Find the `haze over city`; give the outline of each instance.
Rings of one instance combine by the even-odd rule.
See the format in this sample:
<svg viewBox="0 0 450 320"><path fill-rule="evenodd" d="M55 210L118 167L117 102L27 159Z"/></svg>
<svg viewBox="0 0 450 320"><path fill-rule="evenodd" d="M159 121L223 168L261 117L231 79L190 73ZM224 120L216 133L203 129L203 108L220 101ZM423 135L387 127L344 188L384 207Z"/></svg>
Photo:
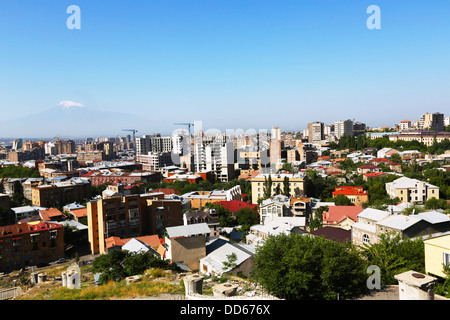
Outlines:
<svg viewBox="0 0 450 320"><path fill-rule="evenodd" d="M304 130L309 122L320 121L327 123L351 118L366 123L369 127L390 126L404 119L417 120L423 113L449 110L448 82L450 47L448 32L450 24L447 14L450 4L445 1L434 1L432 7L423 1L377 1L381 14L381 29L370 30L367 26L369 1L200 1L157 1L107 2L78 0L73 3L17 0L0 3L0 31L2 42L0 53L0 73L1 137L18 137L116 135L131 125L144 133L160 132L167 135L177 128L172 123L202 121L205 128L230 129L269 129L276 124L284 130ZM81 29L69 30L65 21L71 16L65 11L70 4L76 4L81 10ZM61 109L68 111L78 109L77 117L55 118L66 124L48 133L53 113ZM48 120L32 124L31 118ZM114 123L114 117L123 123Z"/></svg>

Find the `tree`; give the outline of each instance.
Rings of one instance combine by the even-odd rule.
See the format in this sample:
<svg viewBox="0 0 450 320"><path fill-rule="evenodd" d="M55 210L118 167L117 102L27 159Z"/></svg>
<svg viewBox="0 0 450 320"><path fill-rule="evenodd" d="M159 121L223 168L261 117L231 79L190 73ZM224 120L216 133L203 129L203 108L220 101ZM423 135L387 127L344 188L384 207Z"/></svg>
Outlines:
<svg viewBox="0 0 450 320"><path fill-rule="evenodd" d="M246 232L248 232L251 226L252 226L259 223L260 221L259 215L257 211L248 207L247 207L240 209L236 214L237 220L237 224L241 226L241 231Z"/></svg>
<svg viewBox="0 0 450 320"><path fill-rule="evenodd" d="M272 192L272 182L271 175L269 175L267 179L267 177L265 177L264 188L264 198L266 199L270 197Z"/></svg>
<svg viewBox="0 0 450 320"><path fill-rule="evenodd" d="M334 201L336 206L350 206L354 205L348 197L342 194L339 194L337 195L330 200L332 200Z"/></svg>
<svg viewBox="0 0 450 320"><path fill-rule="evenodd" d="M369 263L369 264L379 266L381 273L381 283L385 285L396 284L395 275L408 270L414 270L420 272L424 272L424 248L423 241L420 239L410 240L412 239L406 239L402 240L398 234L385 233L380 235L378 243L372 244L364 244L362 253Z"/></svg>
<svg viewBox="0 0 450 320"><path fill-rule="evenodd" d="M233 252L232 254L226 255L227 259L227 261L223 261L223 270L224 272L229 271L235 268L237 265L236 266L237 257L236 253Z"/></svg>
<svg viewBox="0 0 450 320"><path fill-rule="evenodd" d="M283 193L284 195L289 197L290 195L290 188L289 177L287 176L285 176L283 180Z"/></svg>
<svg viewBox="0 0 450 320"><path fill-rule="evenodd" d="M424 205L425 209L432 210L440 209L444 209L445 210L449 208L449 206L446 201L445 199L437 199L433 197L434 198L428 199L430 200L425 201Z"/></svg>
<svg viewBox="0 0 450 320"><path fill-rule="evenodd" d="M314 237L297 234L281 234L276 236L272 236L267 239L263 246L259 247L255 255L254 276L259 283L272 294L279 298L300 300L301 299L326 299L349 298L363 293L366 289L366 265L356 249L349 243L341 243L327 240L322 237Z"/></svg>

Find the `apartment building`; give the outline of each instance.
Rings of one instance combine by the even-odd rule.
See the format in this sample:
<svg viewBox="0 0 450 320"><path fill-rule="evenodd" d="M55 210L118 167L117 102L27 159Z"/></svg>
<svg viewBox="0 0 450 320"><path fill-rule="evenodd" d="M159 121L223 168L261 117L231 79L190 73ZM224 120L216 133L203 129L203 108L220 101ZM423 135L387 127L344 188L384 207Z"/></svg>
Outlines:
<svg viewBox="0 0 450 320"><path fill-rule="evenodd" d="M135 170L132 172L117 171L107 170L93 170L80 176L89 180L94 185L98 185L108 183L117 184L115 183L132 184L139 182L139 181L158 182L160 181L161 176L159 172L154 172Z"/></svg>
<svg viewBox="0 0 450 320"><path fill-rule="evenodd" d="M308 130L307 128L308 136L308 142L311 143L317 143L323 140L324 140L324 123L322 122L314 122L308 124Z"/></svg>
<svg viewBox="0 0 450 320"><path fill-rule="evenodd" d="M108 160L103 150L92 150L90 151L78 151L77 154L77 161L81 163L90 162L101 161Z"/></svg>
<svg viewBox="0 0 450 320"><path fill-rule="evenodd" d="M26 266L34 266L51 262L64 257L64 227L60 224L38 221L33 222L10 225L0 227L0 272L7 272L20 269Z"/></svg>
<svg viewBox="0 0 450 320"><path fill-rule="evenodd" d="M32 204L35 206L46 207L56 207L65 205L74 202L82 202L91 197L91 184L88 179L78 178L72 178L68 180L60 182L53 182L49 184L36 185L31 187Z"/></svg>
<svg viewBox="0 0 450 320"><path fill-rule="evenodd" d="M158 153L162 152L166 152L171 153L174 147L174 141L176 144L176 150L180 150L181 136L176 136L175 138L171 136L162 136L158 134L146 135L140 137L136 137L136 155L147 154L150 152Z"/></svg>
<svg viewBox="0 0 450 320"><path fill-rule="evenodd" d="M106 244L105 239L113 236L117 236L123 238L137 237L145 235L157 234L162 237L165 228L169 226L183 225L183 220L180 200L164 199L164 194L163 192L137 195L131 195L123 197L113 197L89 202L87 205L88 227L89 225L88 236L91 247L92 254L102 254L106 252Z"/></svg>
<svg viewBox="0 0 450 320"><path fill-rule="evenodd" d="M194 153L195 171L200 172L209 171L213 172L216 181L221 182L226 182L235 178L235 154L234 143L227 141L226 135L216 135L205 138L206 137L198 137L195 142Z"/></svg>
<svg viewBox="0 0 450 320"><path fill-rule="evenodd" d="M265 181L270 177L272 181L271 191L271 195L275 195L278 185L282 193L284 193L284 182L283 184L285 178L289 179L289 195L296 197L305 195L305 183L304 185L305 173L297 173L295 174L260 174L256 176L251 179L252 193L252 203L257 204L259 198L264 198Z"/></svg>
<svg viewBox="0 0 450 320"><path fill-rule="evenodd" d="M421 117L420 122L424 121L423 122L423 129L427 130L428 129L432 129L437 132L445 130L444 129L444 115L441 113L436 112L432 114L428 113L425 114Z"/></svg>
<svg viewBox="0 0 450 320"><path fill-rule="evenodd" d="M339 139L345 135L353 135L353 121L349 119L347 120L334 121L334 135Z"/></svg>
<svg viewBox="0 0 450 320"><path fill-rule="evenodd" d="M392 141L402 140L407 141L417 141L423 143L427 146L431 146L435 142L439 143L446 139L450 139L450 132L439 132L427 130L410 130L408 131L404 131L394 135L390 135L389 138Z"/></svg>
<svg viewBox="0 0 450 320"><path fill-rule="evenodd" d="M405 177L401 177L385 185L386 191L390 198L393 199L397 197L399 198L401 202L423 202L433 198L439 199L439 188L424 181L422 181Z"/></svg>
<svg viewBox="0 0 450 320"><path fill-rule="evenodd" d="M142 171L160 171L164 167L173 165L172 156L171 152L149 152L145 154L139 154L136 158L137 163L142 164Z"/></svg>

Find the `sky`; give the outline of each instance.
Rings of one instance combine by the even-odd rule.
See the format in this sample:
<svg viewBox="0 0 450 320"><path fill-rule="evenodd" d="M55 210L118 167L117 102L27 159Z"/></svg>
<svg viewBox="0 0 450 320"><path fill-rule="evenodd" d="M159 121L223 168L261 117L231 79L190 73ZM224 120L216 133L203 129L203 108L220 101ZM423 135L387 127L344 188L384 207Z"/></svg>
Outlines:
<svg viewBox="0 0 450 320"><path fill-rule="evenodd" d="M450 109L450 1L357 0L121 0L1 0L0 8L0 119L4 121L45 111L69 101L75 105L105 111L130 113L148 119L148 132L171 133L174 129L173 123L202 121L204 128L258 130L279 126L283 130L304 130L309 122L321 121L327 124L340 120L353 119L366 123L370 127L391 126L406 118L414 122L424 113L442 112L447 117ZM70 30L66 25L71 15L66 9L73 4L80 8L81 29ZM380 29L368 29L366 22L372 16L366 10L371 4L380 7Z"/></svg>

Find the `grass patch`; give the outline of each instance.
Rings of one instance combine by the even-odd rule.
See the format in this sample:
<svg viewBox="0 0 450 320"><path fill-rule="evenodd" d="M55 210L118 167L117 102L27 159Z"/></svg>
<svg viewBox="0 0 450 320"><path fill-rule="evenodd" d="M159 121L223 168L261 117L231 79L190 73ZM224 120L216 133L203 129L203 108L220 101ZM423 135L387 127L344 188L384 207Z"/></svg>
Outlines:
<svg viewBox="0 0 450 320"><path fill-rule="evenodd" d="M22 299L29 300L98 300L123 299L141 296L156 296L160 294L184 294L184 289L181 285L150 279L145 277L139 282L126 285L125 280L118 282L111 281L103 285L83 284L80 290L70 289L59 286L51 289L46 288L41 292L32 295L32 297L23 296Z"/></svg>

